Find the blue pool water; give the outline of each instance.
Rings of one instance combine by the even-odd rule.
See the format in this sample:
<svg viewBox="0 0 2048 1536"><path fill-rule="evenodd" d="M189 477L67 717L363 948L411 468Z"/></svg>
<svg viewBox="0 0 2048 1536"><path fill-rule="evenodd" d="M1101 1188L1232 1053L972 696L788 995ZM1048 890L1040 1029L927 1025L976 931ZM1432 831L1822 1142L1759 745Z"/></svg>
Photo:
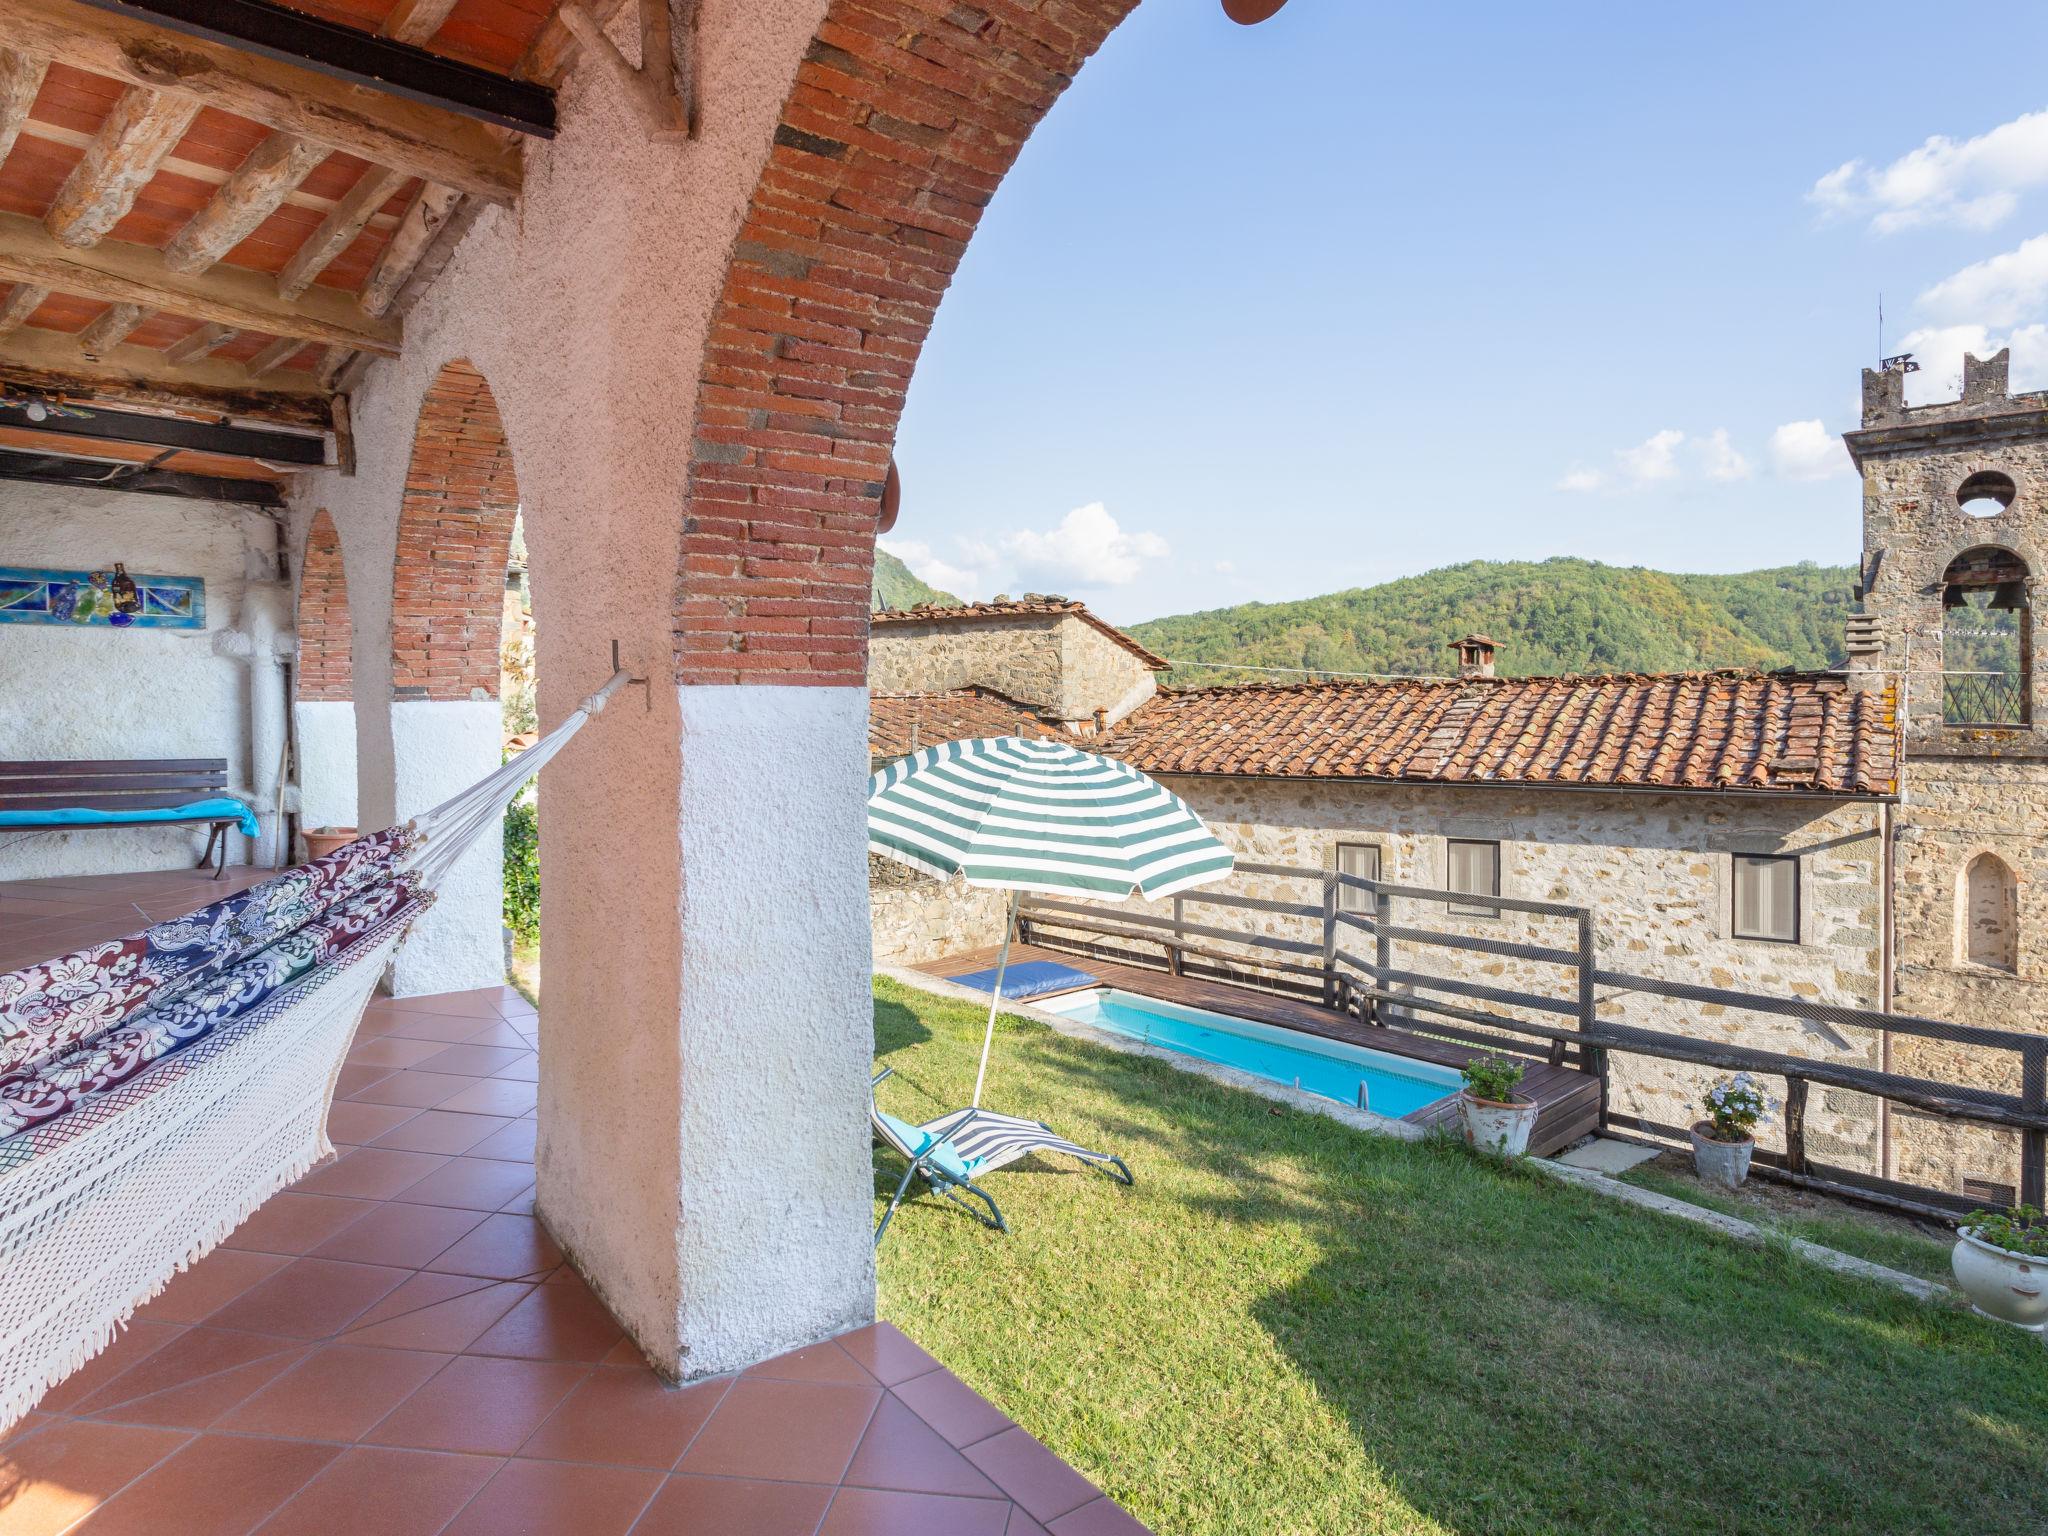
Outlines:
<svg viewBox="0 0 2048 1536"><path fill-rule="evenodd" d="M1238 1069L1356 1108L1363 1085L1367 1109L1396 1119L1456 1092L1461 1080L1456 1071L1373 1050L1106 988L1043 1000L1036 1005L1132 1039Z"/></svg>

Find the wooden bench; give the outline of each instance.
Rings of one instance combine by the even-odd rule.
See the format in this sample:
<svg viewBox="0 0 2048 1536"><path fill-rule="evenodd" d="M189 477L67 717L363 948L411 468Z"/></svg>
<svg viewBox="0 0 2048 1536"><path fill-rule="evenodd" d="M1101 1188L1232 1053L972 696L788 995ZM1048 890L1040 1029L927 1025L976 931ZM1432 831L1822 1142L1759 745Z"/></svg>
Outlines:
<svg viewBox="0 0 2048 1536"><path fill-rule="evenodd" d="M172 809L200 800L228 795L227 760L211 759L0 761L0 811L35 813L77 808L107 811ZM65 821L11 821L0 828L0 837L15 831L88 831L100 827L123 828L201 824L210 826L209 840L197 868L215 862L215 879L224 877L229 832L236 827L239 818L208 814L139 822L84 823Z"/></svg>

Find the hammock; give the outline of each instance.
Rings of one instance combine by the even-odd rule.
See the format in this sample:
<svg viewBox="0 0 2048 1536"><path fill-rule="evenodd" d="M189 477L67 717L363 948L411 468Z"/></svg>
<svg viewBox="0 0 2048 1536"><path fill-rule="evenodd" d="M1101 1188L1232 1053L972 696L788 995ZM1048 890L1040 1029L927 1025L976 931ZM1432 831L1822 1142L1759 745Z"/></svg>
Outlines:
<svg viewBox="0 0 2048 1536"><path fill-rule="evenodd" d="M333 1152L325 1127L342 1061L384 967L450 867L499 817L518 792L629 679L622 670L556 729L482 781L402 827L371 835L189 915L0 977L0 1434L55 1385L106 1347L135 1310L218 1244L266 1200Z"/></svg>

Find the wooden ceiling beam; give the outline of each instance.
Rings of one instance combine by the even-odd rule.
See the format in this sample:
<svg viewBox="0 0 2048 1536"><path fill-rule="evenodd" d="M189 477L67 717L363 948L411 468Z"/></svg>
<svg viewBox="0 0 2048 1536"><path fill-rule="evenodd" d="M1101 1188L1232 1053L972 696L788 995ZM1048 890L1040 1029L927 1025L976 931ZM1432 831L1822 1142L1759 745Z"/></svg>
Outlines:
<svg viewBox="0 0 2048 1536"><path fill-rule="evenodd" d="M234 338L239 333L233 329L216 323L207 323L163 350L162 354L167 361L174 363L186 363L205 356Z"/></svg>
<svg viewBox="0 0 2048 1536"><path fill-rule="evenodd" d="M449 224L464 196L453 188L424 184L407 208L386 243L359 297L365 312L377 317L387 314L440 231Z"/></svg>
<svg viewBox="0 0 2048 1536"><path fill-rule="evenodd" d="M246 52L205 38L183 35L132 15L111 13L71 0L0 0L0 34L17 50L132 84L179 94L285 132L500 203L513 202L521 184L518 146L505 144L484 124L449 110L364 88L313 69Z"/></svg>
<svg viewBox="0 0 2048 1536"><path fill-rule="evenodd" d="M25 322L51 295L48 288L28 283L15 283L9 292L6 301L0 305L0 337L4 337Z"/></svg>
<svg viewBox="0 0 2048 1536"><path fill-rule="evenodd" d="M424 44L436 34L454 8L457 0L400 0L378 29L381 36L410 44Z"/></svg>
<svg viewBox="0 0 2048 1536"><path fill-rule="evenodd" d="M387 356L397 356L402 332L396 321L367 316L352 298L333 290L312 290L294 304L281 299L267 275L223 265L196 276L171 272L159 250L112 240L86 251L71 251L58 244L40 225L19 215L0 214L0 278L119 304L127 303L272 335L353 347Z"/></svg>
<svg viewBox="0 0 2048 1536"><path fill-rule="evenodd" d="M91 360L101 359L123 342L141 323L147 312L142 304L130 302L116 302L78 334L78 344L84 355Z"/></svg>
<svg viewBox="0 0 2048 1536"><path fill-rule="evenodd" d="M296 251L277 277L277 290L282 299L295 300L302 296L322 272L350 246L381 206L392 198L408 178L401 172L373 165L367 168L358 183Z"/></svg>
<svg viewBox="0 0 2048 1536"><path fill-rule="evenodd" d="M5 160L28 117L45 77L48 61L11 48L0 48L0 162Z"/></svg>
<svg viewBox="0 0 2048 1536"><path fill-rule="evenodd" d="M164 249L165 264L174 271L191 274L207 270L250 235L330 153L326 147L290 134L273 133L260 142L208 203L193 216Z"/></svg>
<svg viewBox="0 0 2048 1536"><path fill-rule="evenodd" d="M254 357L245 365L251 378L259 378L274 371L304 349L304 341L297 338L279 338Z"/></svg>
<svg viewBox="0 0 2048 1536"><path fill-rule="evenodd" d="M22 330L0 343L0 385L23 391L110 404L193 411L316 427L327 424L329 407L311 375L287 374L270 386L260 385L244 365L211 356L173 364L163 352L132 345L117 347L106 359L86 360L72 335L42 330Z"/></svg>
<svg viewBox="0 0 2048 1536"><path fill-rule="evenodd" d="M131 86L117 99L85 153L68 176L44 218L45 227L63 245L82 249L96 244L132 207L138 195L196 118L201 103L192 98Z"/></svg>

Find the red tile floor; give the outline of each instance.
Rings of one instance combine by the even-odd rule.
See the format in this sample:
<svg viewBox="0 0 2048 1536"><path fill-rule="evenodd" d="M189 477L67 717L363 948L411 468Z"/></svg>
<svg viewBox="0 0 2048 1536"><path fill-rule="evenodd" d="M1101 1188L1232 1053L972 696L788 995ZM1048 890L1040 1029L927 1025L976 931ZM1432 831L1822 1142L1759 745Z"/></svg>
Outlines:
<svg viewBox="0 0 2048 1536"><path fill-rule="evenodd" d="M536 1015L510 987L372 1003L343 1073L330 1128L340 1156L277 1197L142 1312L111 1348L57 1388L0 1447L0 1536L245 1536L521 1536L1041 1536L1117 1536L1144 1528L901 1333L884 1323L682 1390L662 1385L532 1216ZM0 884L0 971L197 906L254 878L233 870L227 883L168 873Z"/></svg>

